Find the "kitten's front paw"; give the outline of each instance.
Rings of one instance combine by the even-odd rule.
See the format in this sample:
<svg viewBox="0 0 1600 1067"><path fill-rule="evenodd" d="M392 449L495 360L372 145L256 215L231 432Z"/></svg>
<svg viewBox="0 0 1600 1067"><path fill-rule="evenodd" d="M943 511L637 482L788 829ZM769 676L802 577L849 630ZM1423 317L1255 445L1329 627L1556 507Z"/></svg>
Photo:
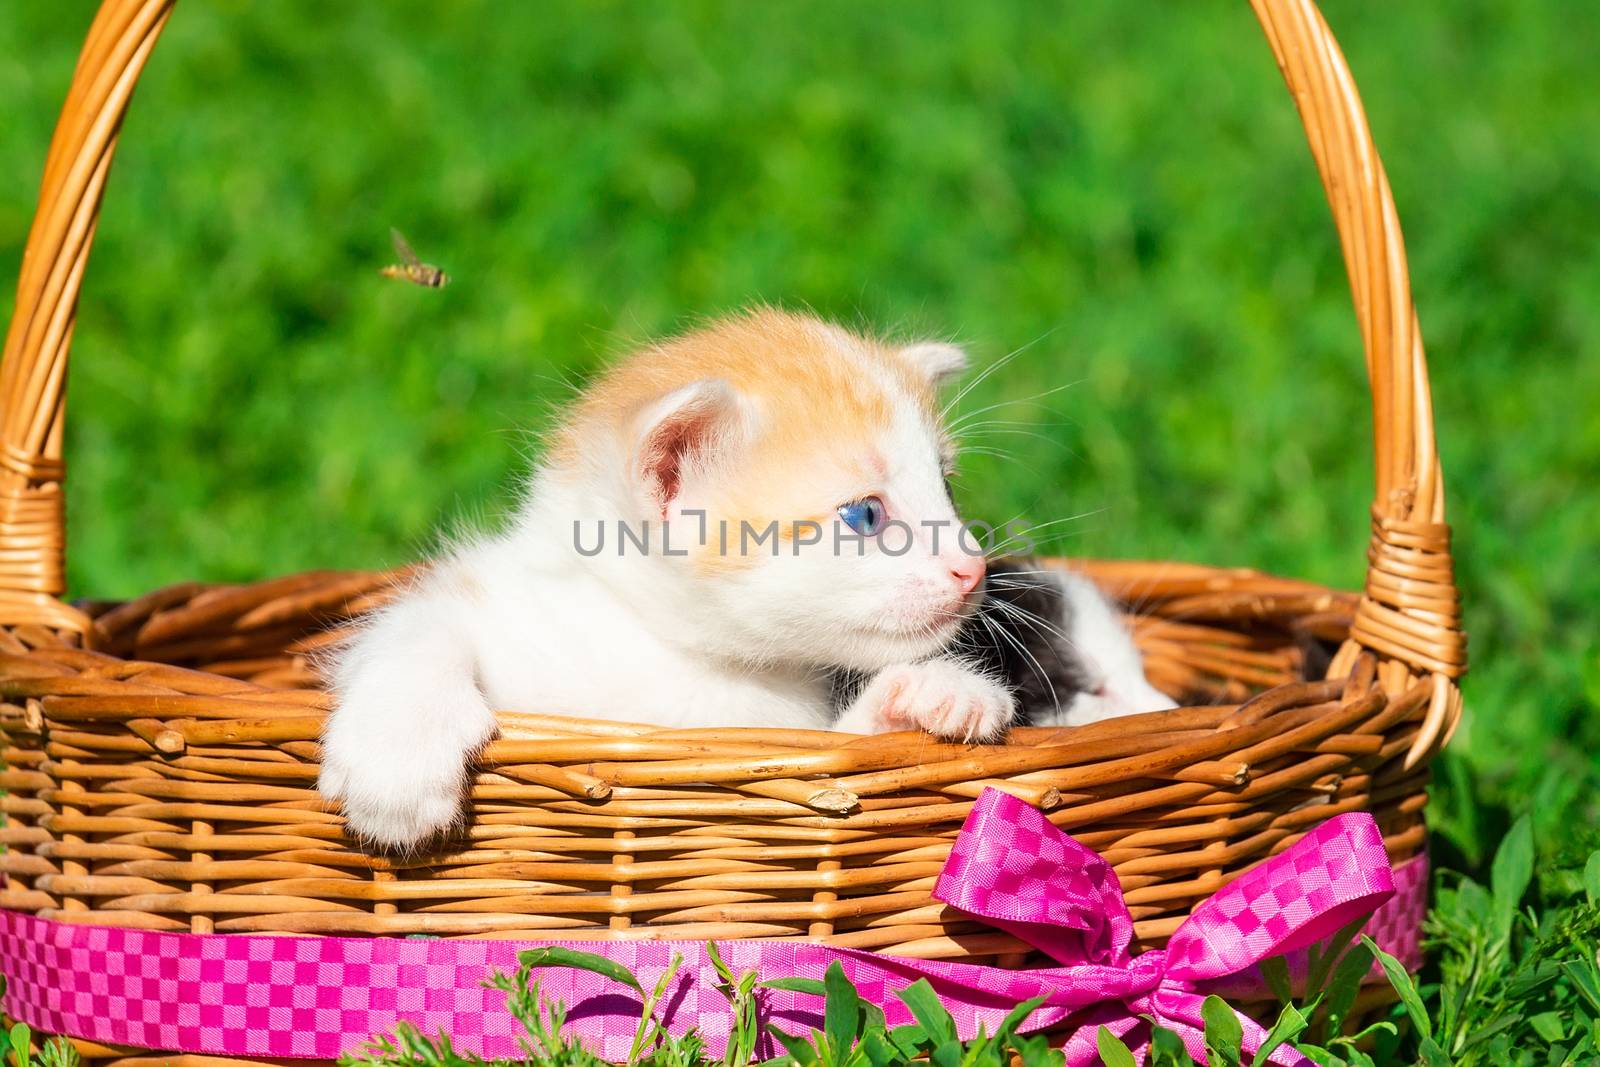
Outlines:
<svg viewBox="0 0 1600 1067"><path fill-rule="evenodd" d="M319 779L319 791L329 799L338 802L344 816L346 835L382 853L401 854L415 852L429 842L446 836L463 821L463 776L459 773L448 778L406 779L387 771L361 754L352 759L334 757L325 762Z"/></svg>
<svg viewBox="0 0 1600 1067"><path fill-rule="evenodd" d="M417 729L424 717L400 708L388 708L376 728L357 728L357 723L370 723L381 716L360 714L359 709L342 705L336 712L323 739L319 792L328 799L338 802L344 815L346 835L386 854L410 854L458 829L464 821L469 758L489 737L489 730L459 730L465 723L451 723L456 729Z"/></svg>
<svg viewBox="0 0 1600 1067"><path fill-rule="evenodd" d="M919 728L945 739L969 742L997 740L1011 723L1015 710L1015 697L1003 684L954 660L938 659L926 662L888 667L875 675L836 726L842 731L877 733Z"/></svg>

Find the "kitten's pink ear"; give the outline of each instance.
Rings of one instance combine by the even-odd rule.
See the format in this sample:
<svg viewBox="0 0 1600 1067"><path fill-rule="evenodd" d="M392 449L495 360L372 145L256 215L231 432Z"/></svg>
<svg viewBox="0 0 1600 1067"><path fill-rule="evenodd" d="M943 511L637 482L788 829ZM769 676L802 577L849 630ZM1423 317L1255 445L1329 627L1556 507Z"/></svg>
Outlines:
<svg viewBox="0 0 1600 1067"><path fill-rule="evenodd" d="M636 470L646 496L664 518L688 478L714 468L739 442L744 422L743 403L738 393L722 379L704 379L679 388L648 408L642 419L643 428L637 453Z"/></svg>
<svg viewBox="0 0 1600 1067"><path fill-rule="evenodd" d="M941 342L922 342L901 349L901 355L924 375L931 384L937 387L964 371L968 365L968 354L958 345Z"/></svg>

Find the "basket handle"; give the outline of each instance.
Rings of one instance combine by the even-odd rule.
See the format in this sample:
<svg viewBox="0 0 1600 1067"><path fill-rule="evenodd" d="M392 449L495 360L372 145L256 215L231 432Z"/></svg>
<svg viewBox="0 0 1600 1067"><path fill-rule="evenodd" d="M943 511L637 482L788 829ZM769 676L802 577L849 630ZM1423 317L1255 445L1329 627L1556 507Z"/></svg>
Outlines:
<svg viewBox="0 0 1600 1067"><path fill-rule="evenodd" d="M1330 29L1312 0L1251 0L1301 117L1338 230L1363 343L1374 408L1375 487L1365 587L1348 640L1329 668L1330 678L1346 674L1363 648L1378 654L1380 682L1393 695L1424 679L1432 688L1428 711L1407 755L1406 766L1414 766L1447 741L1459 721L1462 704L1457 680L1466 670L1466 648L1445 513L1443 477L1436 447L1428 372L1397 210L1352 77Z"/></svg>
<svg viewBox="0 0 1600 1067"><path fill-rule="evenodd" d="M1347 669L1362 647L1378 654L1384 688L1397 693L1421 677L1433 680L1434 701L1412 756L1419 757L1442 740L1460 712L1455 680L1465 669L1465 657L1423 348L1411 297L1404 247L1393 198L1348 68L1325 22L1311 0L1250 0L1300 112L1339 232L1363 341L1374 408L1376 483L1366 593L1334 669ZM47 159L39 204L26 249L0 375L0 624L39 624L83 633L87 619L57 599L65 588L62 438L66 363L81 280L118 131L137 78L176 0L104 0L86 40Z"/></svg>

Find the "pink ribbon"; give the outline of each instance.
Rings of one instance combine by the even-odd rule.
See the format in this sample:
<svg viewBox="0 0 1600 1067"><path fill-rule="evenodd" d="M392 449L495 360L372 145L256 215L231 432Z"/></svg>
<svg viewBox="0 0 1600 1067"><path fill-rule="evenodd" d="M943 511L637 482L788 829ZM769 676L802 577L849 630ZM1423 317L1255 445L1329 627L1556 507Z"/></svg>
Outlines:
<svg viewBox="0 0 1600 1067"><path fill-rule="evenodd" d="M920 977L932 983L964 1036L995 1026L1015 1004L1038 995L1046 1000L1023 1028L1036 1031L1070 1021L1077 1027L1064 1046L1070 1067L1096 1064L1095 1032L1102 1024L1142 1049L1146 1014L1179 1033L1197 1057L1201 1049L1199 1009L1207 988L1252 981L1254 963L1325 938L1354 918L1379 909L1368 931L1413 967L1425 894L1426 860L1422 855L1392 873L1375 822L1363 812L1330 818L1287 850L1240 876L1195 910L1161 950L1130 956L1133 924L1114 872L1103 859L1053 826L1039 811L1000 791L988 790L976 801L934 890L937 898L1037 947L1059 965L1022 971L947 961L911 960L797 940L734 940L718 946L734 971L818 978L837 960L866 999L883 1007L891 1026L912 1021L895 993ZM679 952L686 962L665 1000L664 1015L675 1032L698 1026L712 1050L721 1049L733 1023L700 942L463 940L187 934L67 924L16 912L0 912L0 971L9 979L6 1008L37 1030L147 1048L246 1057L333 1058L406 1020L428 1033L448 1032L457 1048L484 1056L521 1058L520 1029L504 1010L504 995L480 984L492 970L514 971L518 951L551 943L605 955L626 967L650 988ZM564 968L538 973L546 997L569 1005L569 1028L601 1056L619 1061L627 1052L640 1011L636 993L600 976ZM793 1033L822 1025L818 997L766 989L764 1018ZM1253 1051L1264 1035L1260 1027L1245 1019L1245 1045ZM1286 1066L1307 1061L1282 1050L1271 1059Z"/></svg>
<svg viewBox="0 0 1600 1067"><path fill-rule="evenodd" d="M1012 797L991 789L973 807L934 890L934 896L1015 935L1064 965L1061 969L1033 972L1051 976L1055 994L1083 1005L1109 1001L1078 1025L1064 1047L1069 1066L1098 1063L1095 1039L1099 1024L1143 1049L1146 1014L1181 1036L1195 1060L1205 1062L1200 1009L1207 984L1241 974L1269 957L1290 953L1329 937L1358 917L1370 915L1394 895L1395 882L1379 830L1369 813L1351 813L1328 819L1283 853L1247 871L1200 905L1171 936L1166 948L1129 957L1133 926L1115 871L1100 856L1056 828L1039 811ZM1241 1015L1245 1050L1254 1053L1266 1035L1263 1027ZM1303 1056L1281 1048L1269 1057L1280 1065L1309 1063Z"/></svg>

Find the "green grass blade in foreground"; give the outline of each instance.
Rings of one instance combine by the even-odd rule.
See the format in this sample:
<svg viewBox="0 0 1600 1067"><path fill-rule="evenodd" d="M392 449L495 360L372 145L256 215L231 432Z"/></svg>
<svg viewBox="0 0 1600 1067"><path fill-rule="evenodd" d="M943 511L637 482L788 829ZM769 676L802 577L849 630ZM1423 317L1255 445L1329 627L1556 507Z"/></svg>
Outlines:
<svg viewBox="0 0 1600 1067"><path fill-rule="evenodd" d="M1533 870L1533 841L1531 820L1526 815L1517 820L1495 854L1491 869L1491 888L1494 910L1495 932L1500 942L1508 942L1512 933L1512 928L1520 903L1532 880Z"/></svg>
<svg viewBox="0 0 1600 1067"><path fill-rule="evenodd" d="M1204 1023L1204 1038L1210 1067L1241 1067L1243 1032L1238 1014L1219 997L1213 995L1206 997L1202 1004L1201 1012Z"/></svg>
<svg viewBox="0 0 1600 1067"><path fill-rule="evenodd" d="M1107 1067L1136 1067L1136 1062L1129 1048L1105 1026L1099 1026L1096 1038L1097 1046L1103 1064Z"/></svg>
<svg viewBox="0 0 1600 1067"><path fill-rule="evenodd" d="M601 975L631 988L643 995L645 991L635 976L623 966L605 957L558 946L546 946L518 953L519 963L528 968L559 967L577 969Z"/></svg>
<svg viewBox="0 0 1600 1067"><path fill-rule="evenodd" d="M1368 935L1362 934L1361 941L1378 961L1382 970L1399 996L1407 1014L1424 1043L1431 1042L1433 1031L1432 1020L1410 974L1396 958L1379 948Z"/></svg>

